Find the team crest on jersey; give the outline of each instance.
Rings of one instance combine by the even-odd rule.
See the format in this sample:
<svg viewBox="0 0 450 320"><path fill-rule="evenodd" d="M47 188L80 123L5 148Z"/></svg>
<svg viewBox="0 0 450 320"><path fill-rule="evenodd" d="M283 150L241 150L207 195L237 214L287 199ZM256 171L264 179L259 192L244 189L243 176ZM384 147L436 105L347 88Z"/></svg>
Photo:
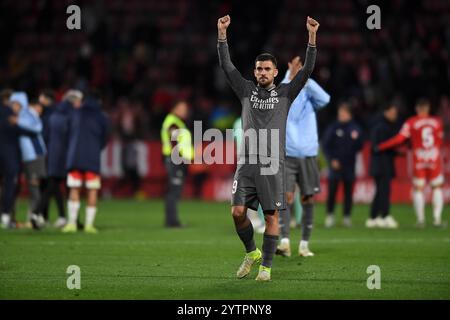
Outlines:
<svg viewBox="0 0 450 320"><path fill-rule="evenodd" d="M278 94L275 90L272 90L270 94L271 97L275 97L279 95Z"/></svg>

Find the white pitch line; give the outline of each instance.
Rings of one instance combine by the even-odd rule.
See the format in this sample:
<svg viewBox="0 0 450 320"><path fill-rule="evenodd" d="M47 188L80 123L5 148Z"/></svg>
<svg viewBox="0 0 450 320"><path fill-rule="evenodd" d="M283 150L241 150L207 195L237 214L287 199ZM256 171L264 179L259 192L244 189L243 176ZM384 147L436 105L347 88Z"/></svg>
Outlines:
<svg viewBox="0 0 450 320"><path fill-rule="evenodd" d="M126 246L139 246L162 245L212 245L235 244L237 240L219 241L189 240L156 240L134 241L108 241L88 241L84 242L80 241L32 241L28 242L24 241L18 242L10 242L4 243L5 246L18 245L27 245L66 246L70 245L83 246L99 245ZM383 238L379 239L367 238L346 238L324 239L312 239L311 243L326 244L353 243L399 243L412 244L428 242L439 242L450 243L450 238L447 237L443 238Z"/></svg>

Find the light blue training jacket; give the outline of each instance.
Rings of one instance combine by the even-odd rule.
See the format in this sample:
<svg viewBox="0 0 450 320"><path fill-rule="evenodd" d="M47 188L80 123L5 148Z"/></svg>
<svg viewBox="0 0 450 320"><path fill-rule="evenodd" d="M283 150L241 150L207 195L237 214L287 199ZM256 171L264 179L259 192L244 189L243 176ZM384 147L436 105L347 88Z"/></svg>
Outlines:
<svg viewBox="0 0 450 320"><path fill-rule="evenodd" d="M14 101L20 103L22 107L19 116L17 125L21 128L36 134L35 136L21 135L19 138L20 150L21 148L22 161L25 162L36 160L38 156L44 156L46 153L46 147L42 135L43 125L38 113L33 109L29 107L27 96L25 92L14 92L10 98L10 102Z"/></svg>
<svg viewBox="0 0 450 320"><path fill-rule="evenodd" d="M309 78L305 85L291 105L288 115L286 133L286 155L290 157L303 158L317 156L319 147L317 127L316 112L326 106L330 100L330 95L313 79ZM290 72L288 69L282 83L290 83L289 77Z"/></svg>

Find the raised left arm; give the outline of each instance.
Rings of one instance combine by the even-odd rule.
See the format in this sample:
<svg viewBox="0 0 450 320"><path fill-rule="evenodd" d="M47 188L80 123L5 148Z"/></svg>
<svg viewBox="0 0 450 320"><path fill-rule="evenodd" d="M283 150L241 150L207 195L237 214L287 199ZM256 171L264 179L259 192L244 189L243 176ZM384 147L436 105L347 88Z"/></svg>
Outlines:
<svg viewBox="0 0 450 320"><path fill-rule="evenodd" d="M312 72L313 71L316 57L316 33L320 24L315 20L309 17L307 19L307 26L309 37L308 44L305 57L305 62L302 69L297 73L290 83L289 94L289 99L294 100L301 90L305 84Z"/></svg>

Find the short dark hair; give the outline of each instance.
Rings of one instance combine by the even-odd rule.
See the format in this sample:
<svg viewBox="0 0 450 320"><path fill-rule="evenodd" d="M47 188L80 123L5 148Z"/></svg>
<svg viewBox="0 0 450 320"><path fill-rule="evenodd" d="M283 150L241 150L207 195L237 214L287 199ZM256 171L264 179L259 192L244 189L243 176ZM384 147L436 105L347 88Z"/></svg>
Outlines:
<svg viewBox="0 0 450 320"><path fill-rule="evenodd" d="M46 97L46 98L51 100L53 103L55 100L55 95L53 90L49 89L45 89L40 92L40 95L42 95Z"/></svg>
<svg viewBox="0 0 450 320"><path fill-rule="evenodd" d="M389 100L385 102L382 108L382 111L386 111L391 109L392 108L397 108L398 110L398 103L394 100Z"/></svg>
<svg viewBox="0 0 450 320"><path fill-rule="evenodd" d="M13 92L13 90L9 89L4 89L0 91L0 98L2 103L5 100L9 100L9 99Z"/></svg>
<svg viewBox="0 0 450 320"><path fill-rule="evenodd" d="M262 53L257 56L255 60L255 64L259 61L271 61L274 65L276 69L277 67L277 61L275 57L272 54L268 53Z"/></svg>
<svg viewBox="0 0 450 320"><path fill-rule="evenodd" d="M37 97L34 97L30 99L28 104L30 105L28 106L35 105L40 105L40 103Z"/></svg>
<svg viewBox="0 0 450 320"><path fill-rule="evenodd" d="M429 100L425 98L419 98L416 103L416 107L430 106L431 104Z"/></svg>

